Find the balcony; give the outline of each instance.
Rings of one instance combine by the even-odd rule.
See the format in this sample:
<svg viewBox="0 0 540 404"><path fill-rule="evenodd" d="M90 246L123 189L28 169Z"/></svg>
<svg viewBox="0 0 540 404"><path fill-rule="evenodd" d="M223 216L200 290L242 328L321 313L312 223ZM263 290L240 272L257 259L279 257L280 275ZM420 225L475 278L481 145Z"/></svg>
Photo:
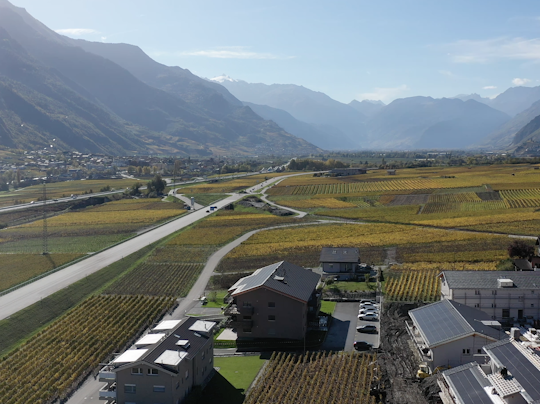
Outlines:
<svg viewBox="0 0 540 404"><path fill-rule="evenodd" d="M110 385L108 384L104 385L99 391L99 400L116 400L116 383L114 383Z"/></svg>
<svg viewBox="0 0 540 404"><path fill-rule="evenodd" d="M241 315L252 315L254 312L254 307L252 306L239 306L237 308Z"/></svg>
<svg viewBox="0 0 540 404"><path fill-rule="evenodd" d="M98 375L100 383L101 382L114 382L116 379L116 373L112 371L112 367L108 366L104 366L100 371Z"/></svg>
<svg viewBox="0 0 540 404"><path fill-rule="evenodd" d="M249 319L250 320L234 320L231 322L231 326L234 327L247 327L251 328L253 325L253 320Z"/></svg>

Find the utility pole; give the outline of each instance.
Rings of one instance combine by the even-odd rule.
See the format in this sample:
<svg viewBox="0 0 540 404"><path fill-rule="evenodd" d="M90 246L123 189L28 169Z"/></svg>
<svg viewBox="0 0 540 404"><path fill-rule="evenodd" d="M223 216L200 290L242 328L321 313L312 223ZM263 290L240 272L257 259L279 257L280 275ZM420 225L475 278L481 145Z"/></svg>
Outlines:
<svg viewBox="0 0 540 404"><path fill-rule="evenodd" d="M42 255L46 255L49 253L48 250L48 241L47 220L46 204L47 199L46 190L46 182L44 179L43 186L43 220L43 250Z"/></svg>

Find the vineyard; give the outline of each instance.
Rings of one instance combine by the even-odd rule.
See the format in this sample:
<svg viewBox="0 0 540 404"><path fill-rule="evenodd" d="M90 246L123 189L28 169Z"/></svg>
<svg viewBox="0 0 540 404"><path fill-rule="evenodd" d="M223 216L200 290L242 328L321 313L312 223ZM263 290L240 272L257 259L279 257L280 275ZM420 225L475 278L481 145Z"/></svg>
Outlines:
<svg viewBox="0 0 540 404"><path fill-rule="evenodd" d="M437 276L441 271L436 270L418 270L414 271L404 271L400 273L395 273L387 278L385 288L385 299L389 301L416 302L428 302L435 301L440 299L440 282Z"/></svg>
<svg viewBox="0 0 540 404"><path fill-rule="evenodd" d="M329 354L320 352L308 353L302 356L293 354L280 352L274 354L246 398L245 404L279 404L283 403L338 404L372 404L376 402L374 397L370 395L371 386L379 372L377 367L375 355L359 355L355 353L349 353Z"/></svg>
<svg viewBox="0 0 540 404"><path fill-rule="evenodd" d="M139 332L150 325L174 305L174 299L164 298L113 296L96 296L88 299L64 316L47 327L0 361L0 403L5 404L29 404L49 403L59 399L64 399L92 371L111 354L119 351Z"/></svg>
<svg viewBox="0 0 540 404"><path fill-rule="evenodd" d="M198 277L203 268L203 264L182 264L150 263L147 262L140 265L109 287L106 293L121 295L140 295L182 297L186 296Z"/></svg>
<svg viewBox="0 0 540 404"><path fill-rule="evenodd" d="M50 254L46 255L38 254L2 254L0 260L0 291L4 290L42 274L80 257L80 254Z"/></svg>

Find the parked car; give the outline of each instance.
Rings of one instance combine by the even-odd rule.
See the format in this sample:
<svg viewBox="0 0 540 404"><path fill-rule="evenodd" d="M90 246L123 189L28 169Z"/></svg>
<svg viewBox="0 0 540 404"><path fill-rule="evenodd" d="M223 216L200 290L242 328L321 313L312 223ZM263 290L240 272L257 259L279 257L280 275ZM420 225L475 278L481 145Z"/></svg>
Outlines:
<svg viewBox="0 0 540 404"><path fill-rule="evenodd" d="M361 299L360 302L360 304L371 304L375 305L377 303L374 300L370 299Z"/></svg>
<svg viewBox="0 0 540 404"><path fill-rule="evenodd" d="M378 315L378 311L377 310L367 309L360 309L359 311L359 315L369 314Z"/></svg>
<svg viewBox="0 0 540 404"><path fill-rule="evenodd" d="M379 307L374 305L365 304L361 304L359 307L359 309L364 309L379 310Z"/></svg>
<svg viewBox="0 0 540 404"><path fill-rule="evenodd" d="M373 325L363 325L365 326L361 326L357 327L357 332L362 333L377 334L378 332L377 327Z"/></svg>
<svg viewBox="0 0 540 404"><path fill-rule="evenodd" d="M357 351L361 351L370 350L373 348L373 345L365 341L355 341L354 343L354 347Z"/></svg>
<svg viewBox="0 0 540 404"><path fill-rule="evenodd" d="M358 317L359 320L368 321L378 321L378 316L375 314L359 314Z"/></svg>

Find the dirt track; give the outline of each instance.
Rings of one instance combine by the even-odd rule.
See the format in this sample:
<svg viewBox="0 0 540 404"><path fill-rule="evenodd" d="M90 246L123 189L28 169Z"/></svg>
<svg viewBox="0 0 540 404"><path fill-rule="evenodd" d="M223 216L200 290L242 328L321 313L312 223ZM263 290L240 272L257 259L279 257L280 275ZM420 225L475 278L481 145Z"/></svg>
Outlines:
<svg viewBox="0 0 540 404"><path fill-rule="evenodd" d="M380 388L386 392L386 403L399 404L431 404L437 402L436 400L428 400L424 394L431 395L438 390L434 376L420 382L415 378L418 367L418 360L411 349L409 336L405 327L405 321L408 317L407 311L418 306L410 304L401 304L391 303L386 305L381 321L381 347L378 359L382 372Z"/></svg>

